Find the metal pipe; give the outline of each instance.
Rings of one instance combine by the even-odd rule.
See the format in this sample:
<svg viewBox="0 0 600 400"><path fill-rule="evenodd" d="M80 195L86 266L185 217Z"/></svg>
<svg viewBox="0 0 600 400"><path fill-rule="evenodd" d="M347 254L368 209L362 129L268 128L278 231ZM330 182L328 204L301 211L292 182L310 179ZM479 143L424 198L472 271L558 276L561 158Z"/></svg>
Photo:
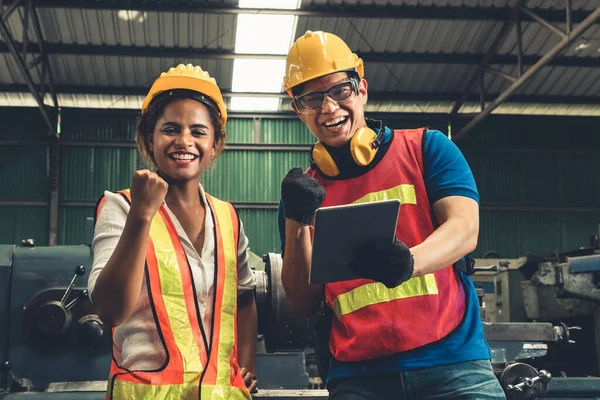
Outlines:
<svg viewBox="0 0 600 400"><path fill-rule="evenodd" d="M214 14L232 14L294 15L306 17L346 17L386 19L427 20L461 20L506 21L510 14L510 9L506 7L437 6L413 5L392 5L396 1L388 1L386 5L374 6L370 4L354 5L344 3L334 6L327 4L316 4L304 5L297 9L244 8L222 2L203 2L179 1L175 2L138 0L130 0L126 1L118 0L34 0L34 6L48 8L64 8L110 10L132 10L152 12L158 12ZM559 10L540 10L548 21L564 23L564 14ZM582 10L577 12L574 16L574 22L581 22L588 14ZM15 0L4 1L10 3Z"/></svg>
<svg viewBox="0 0 600 400"><path fill-rule="evenodd" d="M572 29L572 4L571 0L565 0L566 16L566 32L568 36L571 33Z"/></svg>
<svg viewBox="0 0 600 400"><path fill-rule="evenodd" d="M513 82L517 80L518 78L506 73L495 69L490 67L483 67L484 71L511 81Z"/></svg>
<svg viewBox="0 0 600 400"><path fill-rule="evenodd" d="M195 48L119 45L102 45L67 43L53 43L43 42L43 48L46 55L73 55L134 56L138 58L179 58L223 59L227 60L242 59L285 60L285 55L255 54L246 54L236 53L230 50ZM472 65L479 65L486 59L488 64L507 65L516 65L518 61L518 56L510 54L493 54L488 56L484 53L456 54L448 53L438 54L423 52L378 52L366 51L359 54L365 63L433 64ZM600 68L600 60L596 57L565 56L556 58L551 64L556 66ZM535 55L529 55L522 58L523 65L533 65L541 58ZM30 42L27 47L28 53L40 53L40 46L36 43ZM4 44L0 42L0 53L5 53L9 51Z"/></svg>
<svg viewBox="0 0 600 400"><path fill-rule="evenodd" d="M521 77L523 73L523 59L522 26L521 21L520 14L517 18L516 26L517 46L518 53L517 56L517 66L518 76Z"/></svg>
<svg viewBox="0 0 600 400"><path fill-rule="evenodd" d="M480 106L482 112L485 108L485 78L485 70L482 66L482 68L480 68Z"/></svg>
<svg viewBox="0 0 600 400"><path fill-rule="evenodd" d="M13 0L15 1L11 4L9 6L4 12L0 14L0 20L4 21L8 20L8 19L13 12L19 7L22 0Z"/></svg>
<svg viewBox="0 0 600 400"><path fill-rule="evenodd" d="M557 27L553 24L545 19L537 15L537 14L525 7L522 7L522 11L533 19L541 24L562 38L565 38L567 35L561 29Z"/></svg>
<svg viewBox="0 0 600 400"><path fill-rule="evenodd" d="M509 97L535 74L543 67L547 64L569 45L575 41L591 26L600 18L600 7L599 7L591 14L571 32L571 35L564 38L547 53L535 65L530 68L516 81L496 99L488 105L484 111L479 114L453 137L454 140L458 140L465 136L470 130L486 117Z"/></svg>
<svg viewBox="0 0 600 400"><path fill-rule="evenodd" d="M23 28L22 37L22 49L21 54L23 55L23 59L26 60L27 51L27 47L29 43L28 31L30 12L32 8L31 4L31 0L26 0L24 7L24 13L22 21L22 30Z"/></svg>
<svg viewBox="0 0 600 400"><path fill-rule="evenodd" d="M36 35L40 53L43 58L45 74L44 75L44 83L46 80L46 73L47 75L47 81L55 108L59 108L58 100L54 86L52 71L49 59L45 50L45 45L39 20L36 9L32 6L31 11L33 14L33 25Z"/></svg>

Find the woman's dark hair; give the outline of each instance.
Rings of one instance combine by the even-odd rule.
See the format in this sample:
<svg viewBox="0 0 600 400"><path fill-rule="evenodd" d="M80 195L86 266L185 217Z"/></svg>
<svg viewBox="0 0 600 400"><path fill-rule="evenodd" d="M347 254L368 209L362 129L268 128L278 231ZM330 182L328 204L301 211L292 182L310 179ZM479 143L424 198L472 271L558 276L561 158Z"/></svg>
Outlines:
<svg viewBox="0 0 600 400"><path fill-rule="evenodd" d="M189 97L182 97L172 96L162 100L151 103L149 109L139 117L136 136L136 140L139 150L143 157L149 161L155 166L157 166L150 147L150 139L153 134L156 125L158 121L162 116L167 105L174 101ZM200 102L208 109L210 119L214 129L215 135L215 153L212 161L214 162L221 154L225 146L226 132L221 122L220 116L217 110L204 102Z"/></svg>

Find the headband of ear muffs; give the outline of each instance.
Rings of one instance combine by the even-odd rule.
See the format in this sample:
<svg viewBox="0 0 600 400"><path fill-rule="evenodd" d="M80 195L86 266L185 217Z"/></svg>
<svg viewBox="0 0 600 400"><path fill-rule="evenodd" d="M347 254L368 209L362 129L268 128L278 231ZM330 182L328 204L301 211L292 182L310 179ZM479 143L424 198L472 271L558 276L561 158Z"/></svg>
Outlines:
<svg viewBox="0 0 600 400"><path fill-rule="evenodd" d="M367 119L367 124L370 121L379 122L379 133L376 134L374 130L367 126L358 129L354 134L350 142L350 153L354 162L360 166L367 166L374 160L378 150L384 137L385 130L383 125L383 121L377 120ZM317 142L312 146L311 153L311 165L316 166L321 173L329 177L335 177L339 175L340 171L333 158L326 148L321 142Z"/></svg>

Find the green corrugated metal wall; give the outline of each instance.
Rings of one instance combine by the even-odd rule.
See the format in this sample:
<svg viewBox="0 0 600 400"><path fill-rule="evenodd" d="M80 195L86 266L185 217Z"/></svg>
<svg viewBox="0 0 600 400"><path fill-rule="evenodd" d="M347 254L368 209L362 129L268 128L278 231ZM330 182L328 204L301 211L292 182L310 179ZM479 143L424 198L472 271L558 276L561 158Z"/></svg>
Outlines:
<svg viewBox="0 0 600 400"><path fill-rule="evenodd" d="M479 244L474 256L493 250L506 257L517 257L529 252L539 253L567 250L587 245L589 236L597 232L600 218L600 136L594 133L596 118L525 117L491 116L468 135L461 147L474 172L480 193L482 206ZM308 155L305 151L279 150L234 150L226 150L214 167L203 175L203 183L207 191L220 198L241 203L267 202L270 208L247 208L240 206L239 210L252 250L258 254L280 250L275 205L279 198L279 186L284 175L293 166L307 167ZM60 169L60 244L82 244L86 216L93 215L93 204L104 190L115 190L129 186L132 172L143 163L134 147L90 147L84 143L61 148ZM47 146L22 146L0 147L0 201L13 200L47 201ZM62 140L74 141L128 142L134 139L137 112L67 109L62 112ZM311 144L313 139L306 127L297 120L251 119L230 119L228 126L228 143L252 143ZM1 243L16 243L26 237L34 237L40 245L48 242L48 206L2 205L0 209ZM36 109L12 109L0 109L0 116L12 121L18 115L20 122L3 126L1 139L39 139L47 133ZM442 118L421 121L411 118L386 123L392 127L409 128L427 125L445 131L448 123ZM456 123L452 128L455 133L461 127Z"/></svg>
<svg viewBox="0 0 600 400"><path fill-rule="evenodd" d="M0 146L0 201L10 201L12 205L0 205L0 243L15 244L26 238L34 238L37 244L48 245L48 206L36 205L48 200L48 185L47 146L33 145L26 146ZM34 140L47 136L48 131L38 109L0 108L0 140ZM33 205L23 205L26 201Z"/></svg>
<svg viewBox="0 0 600 400"><path fill-rule="evenodd" d="M474 255L478 256L493 250L505 257L518 257L527 253L544 254L555 251L565 251L588 246L590 236L598 234L600 219L600 137L597 133L597 118L558 117L548 116L491 116L467 136L461 147L473 171L481 197L480 230L479 243ZM459 125L453 127L456 133L459 129Z"/></svg>
<svg viewBox="0 0 600 400"><path fill-rule="evenodd" d="M48 245L48 229L49 223L48 210L48 206L0 206L0 243L5 244L20 244L22 239L34 239L37 245Z"/></svg>
<svg viewBox="0 0 600 400"><path fill-rule="evenodd" d="M295 166L303 166L307 164L308 152L288 151L254 151L228 150L218 159L214 168L206 171L202 178L205 189L216 197L237 202L271 202L278 201L281 181L289 169Z"/></svg>
<svg viewBox="0 0 600 400"><path fill-rule="evenodd" d="M69 147L61 149L60 201L73 201L96 200L101 196L104 190L117 190L129 187L133 172L140 167L141 157L135 148L100 148L78 147Z"/></svg>

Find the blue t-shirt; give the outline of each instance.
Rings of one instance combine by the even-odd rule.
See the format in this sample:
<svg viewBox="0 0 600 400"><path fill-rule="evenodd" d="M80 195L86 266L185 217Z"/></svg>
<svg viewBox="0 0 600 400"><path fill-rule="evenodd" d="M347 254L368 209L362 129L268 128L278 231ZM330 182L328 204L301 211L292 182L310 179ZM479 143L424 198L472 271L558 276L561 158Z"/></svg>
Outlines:
<svg viewBox="0 0 600 400"><path fill-rule="evenodd" d="M478 299L472 280L467 276L461 273L462 282L466 290L466 303L467 311L464 321L454 334L442 341L419 349L367 361L351 362L344 362L332 359L328 380L377 374L382 372L403 371L467 361L491 358L491 353L483 332L483 327L480 317ZM440 199L450 196L463 196L471 198L479 202L479 194L470 168L463 155L453 142L439 131L431 130L426 132L424 154L425 175L424 179L429 200L432 205ZM278 220L280 235L282 242L282 253L285 246L285 225L282 205L280 201ZM392 133L387 127L383 145L388 145Z"/></svg>

